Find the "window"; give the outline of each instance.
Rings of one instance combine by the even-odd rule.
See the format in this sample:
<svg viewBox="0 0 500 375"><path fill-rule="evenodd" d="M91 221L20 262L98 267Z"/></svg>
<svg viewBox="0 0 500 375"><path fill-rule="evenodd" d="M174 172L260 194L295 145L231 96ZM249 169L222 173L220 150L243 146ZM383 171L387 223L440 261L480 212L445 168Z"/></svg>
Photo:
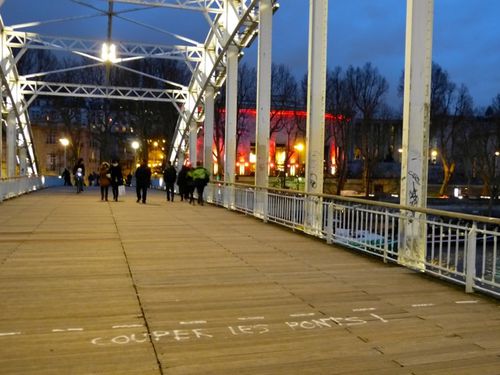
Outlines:
<svg viewBox="0 0 500 375"><path fill-rule="evenodd" d="M53 153L51 153L47 155L47 167L46 165L47 170L51 171L55 171L56 169L56 155Z"/></svg>
<svg viewBox="0 0 500 375"><path fill-rule="evenodd" d="M56 144L56 135L55 131L51 130L49 130L47 134L46 143L47 144Z"/></svg>

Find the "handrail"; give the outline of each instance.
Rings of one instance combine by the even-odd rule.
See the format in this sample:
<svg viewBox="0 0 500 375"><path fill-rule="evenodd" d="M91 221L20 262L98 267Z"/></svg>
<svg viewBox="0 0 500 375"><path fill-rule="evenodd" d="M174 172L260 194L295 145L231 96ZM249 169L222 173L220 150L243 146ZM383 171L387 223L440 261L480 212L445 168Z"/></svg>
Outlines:
<svg viewBox="0 0 500 375"><path fill-rule="evenodd" d="M290 189L285 189L240 183L231 183L223 181L211 180L211 183L235 186L236 187L252 188L262 190L273 191L281 193L294 194L309 196L314 196L320 198L327 198L345 202L356 203L400 210L412 211L424 214L449 217L449 218L466 220L496 225L500 225L500 219L498 218L461 213L447 211L429 208L424 208L409 206L386 202L373 201L365 199L340 196L338 195L327 194L309 193L302 191Z"/></svg>
<svg viewBox="0 0 500 375"><path fill-rule="evenodd" d="M499 219L426 208L418 208L389 203L325 194L311 194L301 191L219 181L211 181L207 200L216 205L254 216L266 222L271 222L324 239L327 243L336 244L379 257L385 262L394 262L406 267L465 286L467 292L480 291L500 298L500 275L497 268L500 252L498 246L500 242ZM419 240L416 247L406 241ZM416 232L416 225L423 229Z"/></svg>

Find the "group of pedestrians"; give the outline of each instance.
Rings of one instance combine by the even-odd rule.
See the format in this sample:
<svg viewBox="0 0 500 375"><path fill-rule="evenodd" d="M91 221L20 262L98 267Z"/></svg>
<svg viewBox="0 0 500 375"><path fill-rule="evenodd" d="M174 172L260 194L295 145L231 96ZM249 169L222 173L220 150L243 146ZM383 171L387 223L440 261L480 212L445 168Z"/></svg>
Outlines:
<svg viewBox="0 0 500 375"><path fill-rule="evenodd" d="M170 161L168 161L167 166L163 172L167 201L174 202L175 192L175 184L177 184L179 189L180 200L195 204L194 192L197 191L197 201L200 206L204 204L203 196L205 187L209 180L210 174L199 162L195 168L184 165L178 173ZM109 187L111 187L114 202L117 201L120 194L120 189L124 189L124 180L121 168L118 159L113 159L110 164L106 161L101 163L98 175L98 184L100 187L101 201L108 201ZM152 171L148 165L147 160L143 160L135 172L137 203L146 204L147 196L147 191L151 184ZM73 168L73 172L77 189L77 193L83 191L83 177L85 174L85 167L83 163L83 159L79 159ZM66 184L71 185L68 172L63 176ZM131 175L126 178L131 181Z"/></svg>
<svg viewBox="0 0 500 375"><path fill-rule="evenodd" d="M164 180L166 188L167 201L174 201L174 185L176 182L179 188L180 201L187 201L191 204L195 204L194 193L195 189L197 193L197 200L198 204L203 205L204 203L203 197L204 189L208 182L210 175L206 168L203 167L201 163L197 164L196 168L192 168L184 164L178 174L170 161L163 173Z"/></svg>
<svg viewBox="0 0 500 375"><path fill-rule="evenodd" d="M102 163L99 170L99 183L101 195L101 201L108 201L108 197L109 187L111 186L114 201L118 201L119 193L119 186L123 185L123 177L121 168L119 164L118 160L114 159L111 163L105 162Z"/></svg>

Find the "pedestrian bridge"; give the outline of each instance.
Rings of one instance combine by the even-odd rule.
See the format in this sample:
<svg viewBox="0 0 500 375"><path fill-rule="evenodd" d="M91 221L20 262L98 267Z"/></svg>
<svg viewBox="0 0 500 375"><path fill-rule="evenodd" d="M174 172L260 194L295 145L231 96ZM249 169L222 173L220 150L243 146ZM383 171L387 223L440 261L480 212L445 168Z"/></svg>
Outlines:
<svg viewBox="0 0 500 375"><path fill-rule="evenodd" d="M443 281L448 274L442 272L440 279L381 260L377 257L324 241L295 231L211 205L193 206L183 202L167 203L163 192L150 191L147 205L137 204L132 189L118 202L100 202L98 188L90 188L78 196L70 187L46 189L2 202L0 210L0 374L388 374L497 374L500 367L500 318L498 300L482 293L466 294L463 287ZM235 206L241 208L249 189L235 193ZM208 190L209 199L216 203L220 188ZM332 224L338 236L344 233ZM385 246L390 260L391 246ZM291 220L282 222L293 227ZM269 215L267 221L278 221Z"/></svg>

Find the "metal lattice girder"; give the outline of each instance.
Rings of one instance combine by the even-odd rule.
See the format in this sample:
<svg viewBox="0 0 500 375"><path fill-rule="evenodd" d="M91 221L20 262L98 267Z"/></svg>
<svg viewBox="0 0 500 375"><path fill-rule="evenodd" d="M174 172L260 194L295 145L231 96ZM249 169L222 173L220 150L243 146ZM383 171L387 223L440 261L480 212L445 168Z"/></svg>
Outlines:
<svg viewBox="0 0 500 375"><path fill-rule="evenodd" d="M258 10L259 0L242 0L237 13L238 17L237 24L228 29L224 22L224 17L220 14L215 17L213 24L206 38L204 45L207 52L205 57L210 58L208 51L213 51L212 61L208 69L203 69L203 63L198 63L190 82L189 87L189 92L196 93L197 96L192 105L185 106L184 110L186 115L180 117L177 123L169 158L172 162L177 158L188 136L188 128L186 124L190 123L197 107L202 104L204 92L208 85L212 85L215 87L221 87L226 78L225 55L230 45L237 46L239 50L249 46L252 42L256 32L258 23L257 10ZM225 35L224 41L221 40L221 35Z"/></svg>
<svg viewBox="0 0 500 375"><path fill-rule="evenodd" d="M38 169L34 147L32 139L31 129L29 115L27 110L27 106L22 96L19 92L17 82L19 77L15 61L10 48L6 45L4 32L0 36L2 42L0 47L3 58L0 62L1 92L1 99L3 104L5 98L5 106L2 105L2 110L6 110L9 116L15 117L16 128L21 131L18 131L22 141L20 147L26 149L29 162L29 167L30 172L36 175L38 174ZM3 21L0 15L0 29L5 30ZM7 148L12 147L18 147L7 142ZM0 147L0 159L3 158L3 152ZM6 168L12 169L11 165ZM9 172L9 177L13 177Z"/></svg>
<svg viewBox="0 0 500 375"><path fill-rule="evenodd" d="M41 95L71 97L94 98L123 99L121 100L137 100L163 102L178 103L185 103L187 96L187 91L178 89L155 89L124 87L102 86L83 84L70 84L49 82L33 81L24 81L20 80L20 93L24 95Z"/></svg>
<svg viewBox="0 0 500 375"><path fill-rule="evenodd" d="M222 13L223 9L223 0L114 0L115 3L123 3L140 5L149 6L161 7L174 8L178 9L199 11L209 13Z"/></svg>
<svg viewBox="0 0 500 375"><path fill-rule="evenodd" d="M98 40L76 38L49 36L39 34L7 30L5 31L7 46L11 48L25 48L55 50L62 50L72 52L80 52L100 56L102 49L103 42ZM156 58L173 59L197 62L201 61L203 56L203 46L189 46L175 45L171 46L154 44L133 43L129 42L114 41L117 51L118 57L135 57Z"/></svg>

